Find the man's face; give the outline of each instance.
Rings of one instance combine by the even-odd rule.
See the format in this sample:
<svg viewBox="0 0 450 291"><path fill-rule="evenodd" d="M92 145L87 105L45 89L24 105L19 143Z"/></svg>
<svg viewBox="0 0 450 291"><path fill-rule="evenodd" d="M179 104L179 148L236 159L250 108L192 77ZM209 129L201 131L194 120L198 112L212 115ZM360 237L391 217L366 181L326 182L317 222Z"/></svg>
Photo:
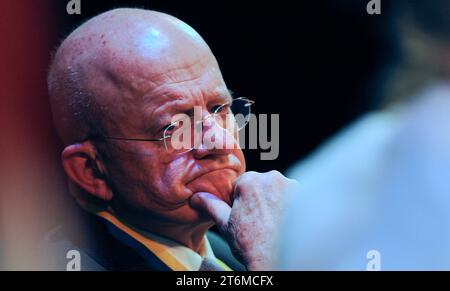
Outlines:
<svg viewBox="0 0 450 291"><path fill-rule="evenodd" d="M107 150L110 157L106 162L108 181L114 193L113 208L139 218L152 217L170 222L191 224L207 220L199 212L190 206L189 199L195 192L210 192L231 205L232 201L233 185L236 178L245 171L245 161L242 150L237 146L230 149L197 149L181 154L172 154L167 151L163 142L153 141L127 141L107 140L103 150ZM217 64L212 56L206 56L196 60L178 63L172 60L169 64L162 62L158 74L146 74L145 69L138 74L134 71L129 79L145 84L142 88L149 88L128 98L121 98L109 105L114 107L111 116L106 122L109 136L149 139L162 137L161 129L171 123L171 119L175 114L182 113L191 114L194 106L201 106L203 117L218 106L231 100L231 96L226 87ZM216 131L219 139L228 133L215 123L202 131Z"/></svg>

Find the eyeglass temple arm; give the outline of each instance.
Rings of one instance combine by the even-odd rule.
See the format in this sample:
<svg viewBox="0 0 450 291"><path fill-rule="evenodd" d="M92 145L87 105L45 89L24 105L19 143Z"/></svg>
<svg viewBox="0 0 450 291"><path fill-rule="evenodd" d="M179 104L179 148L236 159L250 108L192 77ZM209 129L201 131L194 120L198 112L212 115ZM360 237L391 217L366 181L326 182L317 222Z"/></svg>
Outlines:
<svg viewBox="0 0 450 291"><path fill-rule="evenodd" d="M149 139L131 138L124 138L118 137L102 136L102 138L106 139L117 140L134 141L161 141L165 139L165 137L160 138L156 139Z"/></svg>

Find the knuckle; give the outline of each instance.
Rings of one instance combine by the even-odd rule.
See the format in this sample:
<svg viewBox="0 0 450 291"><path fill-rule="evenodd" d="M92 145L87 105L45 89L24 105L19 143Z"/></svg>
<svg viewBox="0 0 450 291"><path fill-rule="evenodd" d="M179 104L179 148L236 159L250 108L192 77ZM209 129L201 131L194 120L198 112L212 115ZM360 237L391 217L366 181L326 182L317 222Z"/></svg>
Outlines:
<svg viewBox="0 0 450 291"><path fill-rule="evenodd" d="M283 174L276 170L272 170L265 173L261 173L253 171L246 172L237 179L235 185L235 191L242 195L247 196L253 193L264 193L267 195L274 195L276 196L288 188L288 189L296 187L298 184L295 180L287 178ZM271 199L275 199L272 196Z"/></svg>
<svg viewBox="0 0 450 291"><path fill-rule="evenodd" d="M261 174L255 171L248 171L245 176L245 177L249 179L254 178L260 175Z"/></svg>
<svg viewBox="0 0 450 291"><path fill-rule="evenodd" d="M249 183L253 181L257 178L258 174L258 173L253 171L249 171L240 176L237 181L237 185L240 185Z"/></svg>
<svg viewBox="0 0 450 291"><path fill-rule="evenodd" d="M278 171L276 170L272 170L267 173L273 178L276 179L282 179L286 178Z"/></svg>

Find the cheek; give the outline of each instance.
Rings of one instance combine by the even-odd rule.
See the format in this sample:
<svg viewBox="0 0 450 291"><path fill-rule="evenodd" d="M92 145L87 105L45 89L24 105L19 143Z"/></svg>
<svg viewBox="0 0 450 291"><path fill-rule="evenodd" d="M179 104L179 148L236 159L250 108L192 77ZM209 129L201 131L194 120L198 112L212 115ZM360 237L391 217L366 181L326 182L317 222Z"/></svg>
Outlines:
<svg viewBox="0 0 450 291"><path fill-rule="evenodd" d="M183 171L182 170L183 161L177 161L167 162L161 160L156 156L141 156L139 157L129 156L125 159L122 159L120 163L115 163L111 169L110 179L115 188L116 194L122 196L122 199L133 205L138 205L144 208L165 207L169 207L180 202L185 194L180 191L182 178Z"/></svg>
<svg viewBox="0 0 450 291"><path fill-rule="evenodd" d="M160 164L160 175L158 175L159 181L156 181L158 186L158 192L167 196L167 200L175 202L179 202L183 201L187 199L193 194L190 190L185 187L185 180L186 174L188 169L192 163L189 159L187 155L183 155L178 157L166 164ZM150 173L151 177L154 173ZM153 180L156 177L152 177Z"/></svg>

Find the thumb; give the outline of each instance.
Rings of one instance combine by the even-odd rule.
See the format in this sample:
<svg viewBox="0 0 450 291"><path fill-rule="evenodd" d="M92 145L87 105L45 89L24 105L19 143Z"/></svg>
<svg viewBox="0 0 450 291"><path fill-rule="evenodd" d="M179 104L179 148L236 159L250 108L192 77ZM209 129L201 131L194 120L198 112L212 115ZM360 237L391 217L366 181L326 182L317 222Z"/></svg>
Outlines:
<svg viewBox="0 0 450 291"><path fill-rule="evenodd" d="M231 211L231 207L225 202L221 200L216 196L210 193L204 192L197 192L192 196L190 200L192 206L198 209L202 210L211 216L213 220L217 223L218 227L222 230L226 229Z"/></svg>

